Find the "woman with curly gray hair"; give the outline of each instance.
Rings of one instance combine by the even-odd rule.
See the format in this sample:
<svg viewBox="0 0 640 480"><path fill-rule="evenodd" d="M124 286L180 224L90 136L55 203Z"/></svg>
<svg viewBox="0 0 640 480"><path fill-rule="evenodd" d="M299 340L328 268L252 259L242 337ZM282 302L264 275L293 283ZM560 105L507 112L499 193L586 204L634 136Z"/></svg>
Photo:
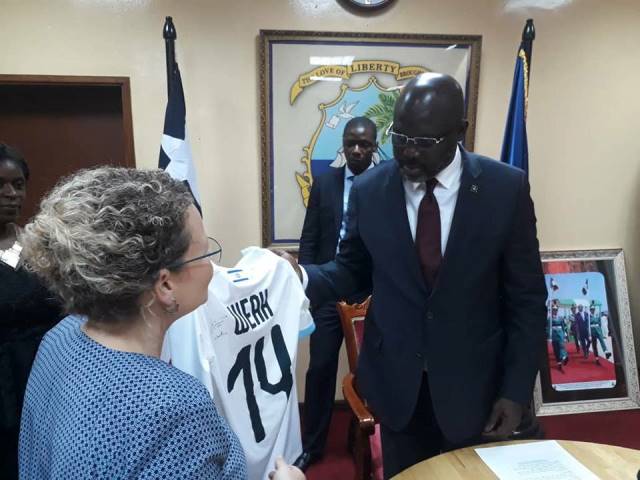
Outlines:
<svg viewBox="0 0 640 480"><path fill-rule="evenodd" d="M70 314L46 335L40 347L29 378L21 424L19 461L21 479L60 478L173 478L241 479L246 477L245 457L236 437L218 413L205 388L196 379L159 360L164 334L172 322L206 302L208 285L213 273L210 246L199 214L192 203L188 189L164 172L114 168L84 170L58 184L42 202L40 212L25 229L22 239L26 264L61 298ZM289 478L289 466L282 465L275 478Z"/></svg>

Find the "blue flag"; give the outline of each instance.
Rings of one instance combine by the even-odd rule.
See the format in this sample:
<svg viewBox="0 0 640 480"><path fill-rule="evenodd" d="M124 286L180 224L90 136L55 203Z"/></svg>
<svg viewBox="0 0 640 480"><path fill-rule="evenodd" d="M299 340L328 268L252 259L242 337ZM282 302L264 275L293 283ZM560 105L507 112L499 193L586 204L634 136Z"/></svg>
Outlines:
<svg viewBox="0 0 640 480"><path fill-rule="evenodd" d="M161 145L158 167L165 170L173 177L184 182L193 195L196 208L201 212L201 202L196 180L196 172L187 135L186 120L186 108L180 72L177 63L172 73L171 86L165 116L165 121Z"/></svg>
<svg viewBox="0 0 640 480"><path fill-rule="evenodd" d="M532 46L535 35L535 30L532 19L527 19L522 35L522 41L518 50L516 61L513 84L501 154L501 161L522 169L528 174L528 145L526 125L530 67L531 69Z"/></svg>
<svg viewBox="0 0 640 480"><path fill-rule="evenodd" d="M527 72L528 66L525 51L521 48L518 53L516 61L515 71L510 102L501 154L501 161L522 169L528 173L528 148L526 127L527 101L528 85Z"/></svg>

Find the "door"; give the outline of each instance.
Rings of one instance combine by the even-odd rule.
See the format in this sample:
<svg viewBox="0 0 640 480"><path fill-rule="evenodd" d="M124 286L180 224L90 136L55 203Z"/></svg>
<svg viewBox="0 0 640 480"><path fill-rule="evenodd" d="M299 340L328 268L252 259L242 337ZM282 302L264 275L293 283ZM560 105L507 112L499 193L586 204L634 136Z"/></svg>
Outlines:
<svg viewBox="0 0 640 480"><path fill-rule="evenodd" d="M59 179L79 169L102 165L111 165L135 167L129 79L125 77L30 76L16 75L0 75L0 141L16 148L22 152L29 166L31 174L27 187L27 196L19 222L23 225L37 212L41 197L56 184Z"/></svg>

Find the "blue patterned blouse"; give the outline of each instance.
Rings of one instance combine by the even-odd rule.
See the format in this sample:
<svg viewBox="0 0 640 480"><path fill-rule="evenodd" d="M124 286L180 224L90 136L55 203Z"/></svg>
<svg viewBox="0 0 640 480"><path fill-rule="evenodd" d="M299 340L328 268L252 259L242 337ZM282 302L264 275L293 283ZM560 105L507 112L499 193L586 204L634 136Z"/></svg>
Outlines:
<svg viewBox="0 0 640 480"><path fill-rule="evenodd" d="M47 333L41 344L29 378L22 415L19 451L20 479L246 479L245 457L237 438L217 411L204 386L193 377L153 357L111 350L93 341L80 330L84 317L68 316Z"/></svg>

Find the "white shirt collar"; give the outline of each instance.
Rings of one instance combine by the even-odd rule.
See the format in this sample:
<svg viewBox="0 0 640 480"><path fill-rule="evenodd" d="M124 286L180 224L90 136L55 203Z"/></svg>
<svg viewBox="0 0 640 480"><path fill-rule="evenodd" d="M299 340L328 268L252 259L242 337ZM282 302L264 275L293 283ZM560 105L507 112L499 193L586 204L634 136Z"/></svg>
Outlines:
<svg viewBox="0 0 640 480"><path fill-rule="evenodd" d="M457 146L453 161L444 169L437 174L435 178L438 180L439 185L449 190L460 179L462 172L462 162L460 148L461 147ZM416 191L424 188L426 182L415 182L404 179L404 182L411 190Z"/></svg>

